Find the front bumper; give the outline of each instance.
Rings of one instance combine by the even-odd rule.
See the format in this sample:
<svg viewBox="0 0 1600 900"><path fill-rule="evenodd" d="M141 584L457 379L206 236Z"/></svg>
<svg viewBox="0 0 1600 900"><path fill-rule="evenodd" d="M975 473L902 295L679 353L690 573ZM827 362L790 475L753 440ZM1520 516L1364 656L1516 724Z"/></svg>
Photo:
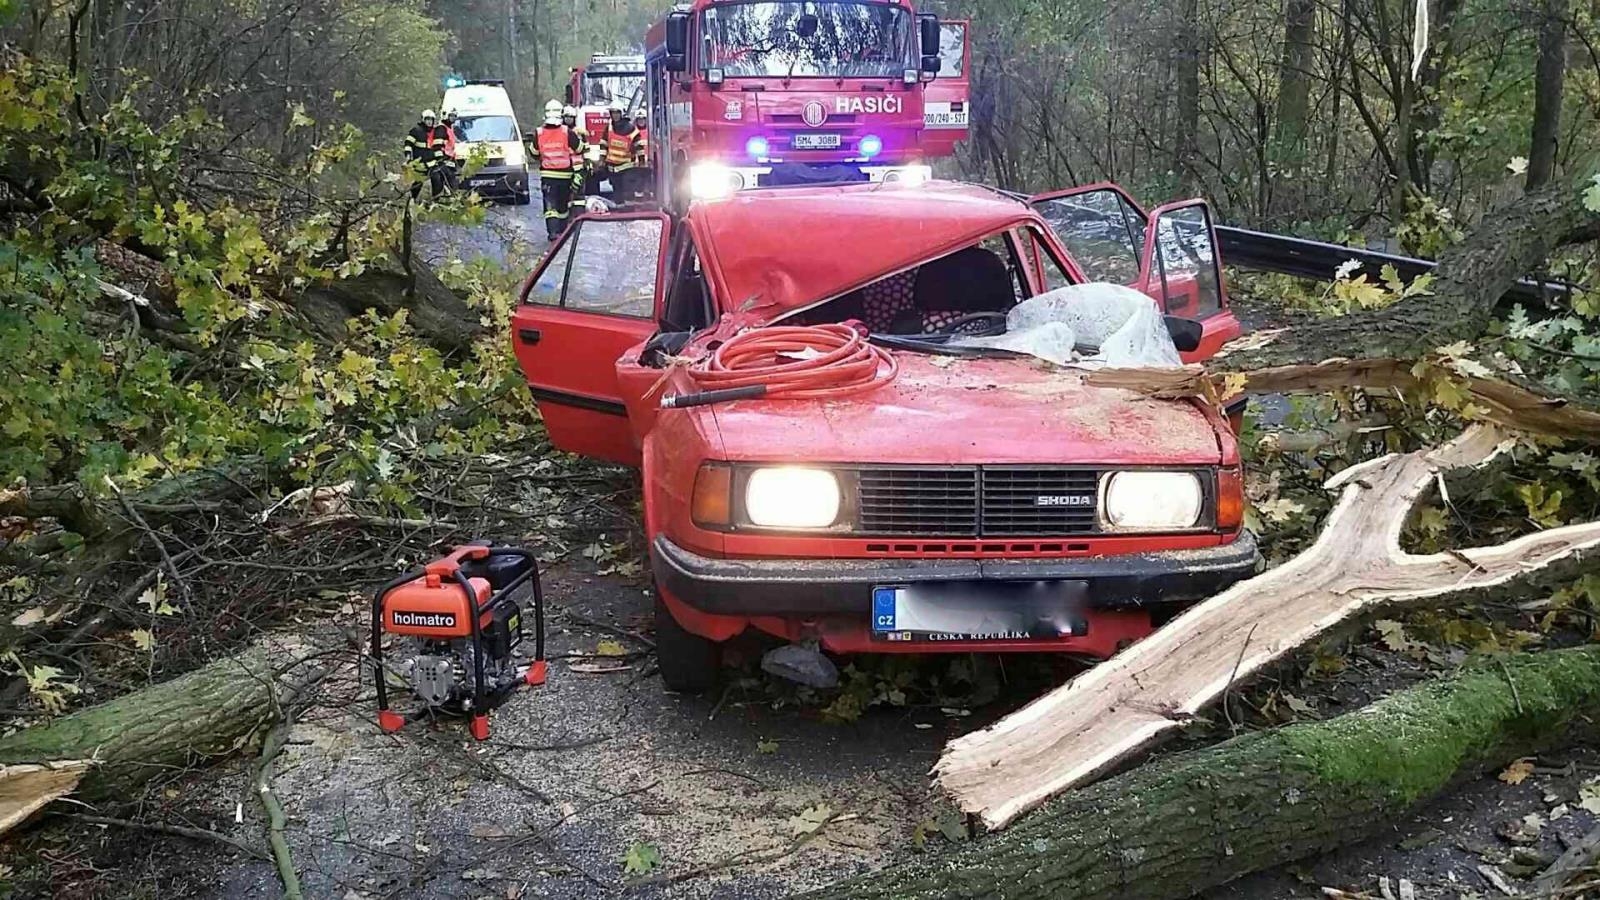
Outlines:
<svg viewBox="0 0 1600 900"><path fill-rule="evenodd" d="M483 198L508 198L529 193L530 177L528 169L524 167L491 168L485 167L470 177L461 179L461 188L475 191Z"/></svg>
<svg viewBox="0 0 1600 900"><path fill-rule="evenodd" d="M836 615L869 616L873 588L878 585L991 580L1074 580L1088 583L1087 605L1092 609L1125 610L1198 601L1256 572L1260 557L1254 535L1244 531L1233 543L1209 548L1059 559L721 559L705 557L678 546L665 536L658 536L651 547L652 569L659 586L678 600L703 613L730 616L808 617Z"/></svg>

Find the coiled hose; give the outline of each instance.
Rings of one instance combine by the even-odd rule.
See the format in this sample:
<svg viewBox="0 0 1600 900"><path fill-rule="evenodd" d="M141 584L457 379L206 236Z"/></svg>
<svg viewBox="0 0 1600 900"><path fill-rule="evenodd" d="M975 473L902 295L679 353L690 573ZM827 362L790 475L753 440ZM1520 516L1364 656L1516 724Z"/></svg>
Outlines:
<svg viewBox="0 0 1600 900"><path fill-rule="evenodd" d="M687 368L687 374L702 391L698 393L663 398L662 407L675 408L756 397L776 399L830 399L858 394L894 380L898 367L891 353L869 343L865 333L843 323L808 326L777 326L751 330L732 337L705 359Z"/></svg>

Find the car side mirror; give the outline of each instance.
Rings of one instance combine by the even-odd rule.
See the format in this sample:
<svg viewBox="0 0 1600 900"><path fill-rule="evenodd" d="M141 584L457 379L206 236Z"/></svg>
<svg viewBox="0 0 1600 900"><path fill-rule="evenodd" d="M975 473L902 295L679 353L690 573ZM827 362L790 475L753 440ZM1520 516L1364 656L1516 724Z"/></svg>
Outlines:
<svg viewBox="0 0 1600 900"><path fill-rule="evenodd" d="M690 14L681 10L668 13L665 23L665 51L664 68L671 72L684 72L687 68Z"/></svg>
<svg viewBox="0 0 1600 900"><path fill-rule="evenodd" d="M931 14L920 14L918 17L921 72L936 74L941 70L940 54L941 30L938 16Z"/></svg>
<svg viewBox="0 0 1600 900"><path fill-rule="evenodd" d="M1198 321L1177 316L1168 315L1164 317L1167 328L1177 350L1181 352L1191 352L1199 348L1204 332L1203 325Z"/></svg>

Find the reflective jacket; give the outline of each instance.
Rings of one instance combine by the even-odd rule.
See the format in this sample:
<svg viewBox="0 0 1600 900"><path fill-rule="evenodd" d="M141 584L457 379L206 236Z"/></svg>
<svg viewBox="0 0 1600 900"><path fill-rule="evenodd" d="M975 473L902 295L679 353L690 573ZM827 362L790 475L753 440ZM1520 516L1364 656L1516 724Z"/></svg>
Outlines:
<svg viewBox="0 0 1600 900"><path fill-rule="evenodd" d="M576 164L572 154L571 141L571 132L563 125L545 125L537 132L536 141L539 159L540 175L547 178L571 178Z"/></svg>
<svg viewBox="0 0 1600 900"><path fill-rule="evenodd" d="M622 132L608 128L603 139L605 147L605 163L612 172L626 171L635 167L639 155L637 149L640 139L640 133L629 123L624 123L629 131Z"/></svg>
<svg viewBox="0 0 1600 900"><path fill-rule="evenodd" d="M408 158L422 162L426 168L431 168L443 161L446 143L445 134L449 129L436 125L431 128L419 122L406 136L406 146Z"/></svg>
<svg viewBox="0 0 1600 900"><path fill-rule="evenodd" d="M648 164L649 138L648 127L636 127L638 136L637 155L637 163L642 166Z"/></svg>

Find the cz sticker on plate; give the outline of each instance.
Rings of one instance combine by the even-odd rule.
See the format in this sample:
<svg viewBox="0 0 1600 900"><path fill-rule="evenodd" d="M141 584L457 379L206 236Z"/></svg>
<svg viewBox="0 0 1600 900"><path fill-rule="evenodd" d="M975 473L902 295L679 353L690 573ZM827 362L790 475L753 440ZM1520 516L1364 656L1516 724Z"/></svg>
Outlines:
<svg viewBox="0 0 1600 900"><path fill-rule="evenodd" d="M872 588L872 637L877 640L914 642L1026 640L1043 640L1086 635L1088 628L1085 606L1087 583L1082 581L1039 580L1031 581L995 581L943 582L914 585L882 585Z"/></svg>

